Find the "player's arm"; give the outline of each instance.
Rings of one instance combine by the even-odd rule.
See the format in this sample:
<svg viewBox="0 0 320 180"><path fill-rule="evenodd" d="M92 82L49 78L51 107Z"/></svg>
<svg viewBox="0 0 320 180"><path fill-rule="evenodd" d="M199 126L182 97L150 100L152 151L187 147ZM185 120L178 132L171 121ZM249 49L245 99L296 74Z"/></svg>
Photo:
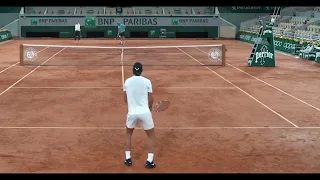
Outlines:
<svg viewBox="0 0 320 180"><path fill-rule="evenodd" d="M127 105L127 95L125 90L124 92L124 100Z"/></svg>
<svg viewBox="0 0 320 180"><path fill-rule="evenodd" d="M120 35L120 30L118 29L117 37L121 36Z"/></svg>
<svg viewBox="0 0 320 180"><path fill-rule="evenodd" d="M148 92L148 97L149 109L152 110L153 104L153 100L154 102L153 97L152 93Z"/></svg>
<svg viewBox="0 0 320 180"><path fill-rule="evenodd" d="M127 105L127 96L126 91L126 87L125 84L123 88L124 96L124 100Z"/></svg>
<svg viewBox="0 0 320 180"><path fill-rule="evenodd" d="M151 81L148 81L147 85L148 91L148 101L149 109L152 110L153 103L154 101L152 93L153 93Z"/></svg>

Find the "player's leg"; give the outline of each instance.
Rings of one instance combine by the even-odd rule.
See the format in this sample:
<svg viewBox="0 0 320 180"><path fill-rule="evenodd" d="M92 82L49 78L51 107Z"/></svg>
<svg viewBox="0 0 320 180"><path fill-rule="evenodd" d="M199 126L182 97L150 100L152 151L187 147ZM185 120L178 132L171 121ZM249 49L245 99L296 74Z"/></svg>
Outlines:
<svg viewBox="0 0 320 180"><path fill-rule="evenodd" d="M139 115L139 119L141 120L142 126L144 129L148 137L148 155L147 160L145 166L147 168L155 168L156 166L156 164L154 162L154 149L156 137L155 133L154 124L151 112L150 112L143 114Z"/></svg>
<svg viewBox="0 0 320 180"><path fill-rule="evenodd" d="M125 158L125 165L130 166L132 165L131 154L131 145L132 133L133 135L134 128L130 128L126 127L126 143Z"/></svg>
<svg viewBox="0 0 320 180"><path fill-rule="evenodd" d="M120 45L124 45L123 36L124 38L124 33L122 31L120 34Z"/></svg>
<svg viewBox="0 0 320 180"><path fill-rule="evenodd" d="M75 35L74 40L77 40L77 33L78 35L77 31L75 31Z"/></svg>
<svg viewBox="0 0 320 180"><path fill-rule="evenodd" d="M126 128L126 139L125 156L125 162L124 160L125 165L130 166L132 165L131 154L131 142L132 136L134 129L136 126L138 120L136 115L129 114L127 115Z"/></svg>
<svg viewBox="0 0 320 180"><path fill-rule="evenodd" d="M118 35L117 39L118 37L120 40L120 45L122 45L121 34L121 32L119 32Z"/></svg>
<svg viewBox="0 0 320 180"><path fill-rule="evenodd" d="M78 40L80 35L78 30L77 32L76 30L76 40Z"/></svg>
<svg viewBox="0 0 320 180"><path fill-rule="evenodd" d="M78 31L78 40L80 40L81 36L81 31Z"/></svg>
<svg viewBox="0 0 320 180"><path fill-rule="evenodd" d="M119 35L120 43L121 46L122 44L121 34L121 32Z"/></svg>
<svg viewBox="0 0 320 180"><path fill-rule="evenodd" d="M122 38L121 36L122 41L122 45L126 44L125 43L125 37L123 32L122 34Z"/></svg>

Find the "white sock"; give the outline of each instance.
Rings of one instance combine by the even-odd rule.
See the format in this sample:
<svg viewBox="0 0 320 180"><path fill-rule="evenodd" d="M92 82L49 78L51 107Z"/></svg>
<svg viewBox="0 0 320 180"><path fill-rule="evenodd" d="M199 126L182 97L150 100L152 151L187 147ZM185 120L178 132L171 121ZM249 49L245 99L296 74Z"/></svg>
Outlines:
<svg viewBox="0 0 320 180"><path fill-rule="evenodd" d="M131 158L130 151L125 151L125 153L126 159L130 159Z"/></svg>
<svg viewBox="0 0 320 180"><path fill-rule="evenodd" d="M148 153L148 156L147 161L152 162L153 161L154 153Z"/></svg>

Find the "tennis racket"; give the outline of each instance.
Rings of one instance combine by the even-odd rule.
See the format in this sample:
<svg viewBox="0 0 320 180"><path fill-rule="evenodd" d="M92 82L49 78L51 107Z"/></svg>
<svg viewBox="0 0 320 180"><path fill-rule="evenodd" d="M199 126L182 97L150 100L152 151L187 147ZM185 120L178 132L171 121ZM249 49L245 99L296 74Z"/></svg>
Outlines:
<svg viewBox="0 0 320 180"><path fill-rule="evenodd" d="M156 112L160 112L165 110L170 106L170 102L167 100L162 100L160 101L153 105L155 106L152 107L152 111Z"/></svg>

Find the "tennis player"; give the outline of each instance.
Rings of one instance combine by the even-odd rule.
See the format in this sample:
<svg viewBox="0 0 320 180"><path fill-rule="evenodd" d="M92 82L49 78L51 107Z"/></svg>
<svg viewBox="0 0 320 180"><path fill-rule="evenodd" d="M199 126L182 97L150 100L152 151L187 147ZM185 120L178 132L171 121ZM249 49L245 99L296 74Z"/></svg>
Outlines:
<svg viewBox="0 0 320 180"><path fill-rule="evenodd" d="M120 23L118 23L118 37L120 37L120 45L124 45L125 41L125 36L124 35L126 26L124 24Z"/></svg>
<svg viewBox="0 0 320 180"><path fill-rule="evenodd" d="M133 67L133 76L127 79L124 84L124 100L128 106L128 111L126 123L126 141L125 162L124 160L125 165L130 166L132 165L131 154L130 156L131 148L131 140L133 132L139 120L148 137L148 153L147 160L145 166L147 168L154 168L157 166L154 162L154 153L155 135L154 124L151 112L152 107L153 103L152 89L152 85L150 80L142 76L141 75L143 66L140 62L136 62Z"/></svg>
<svg viewBox="0 0 320 180"><path fill-rule="evenodd" d="M75 40L80 40L80 34L81 28L79 23L78 23L76 24L75 25Z"/></svg>

